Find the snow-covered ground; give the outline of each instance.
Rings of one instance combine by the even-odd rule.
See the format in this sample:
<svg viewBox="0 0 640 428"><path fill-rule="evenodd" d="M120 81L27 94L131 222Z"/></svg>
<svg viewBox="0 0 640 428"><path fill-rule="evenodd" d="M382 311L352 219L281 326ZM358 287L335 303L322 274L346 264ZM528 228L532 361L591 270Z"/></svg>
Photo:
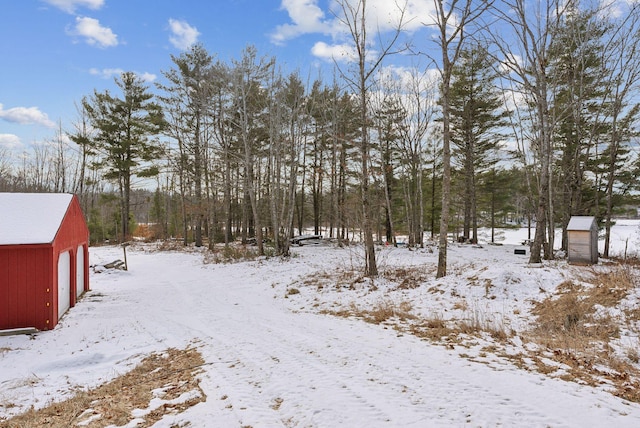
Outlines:
<svg viewBox="0 0 640 428"><path fill-rule="evenodd" d="M437 251L382 247L377 256L382 272L405 266L424 266L427 279L420 287L392 291L382 278L373 289L367 281L354 281L351 288L332 286L323 279L336 270L351 271L361 265L361 247L314 246L293 248L294 256L288 260L270 259L230 264L205 264L201 252L158 252L150 246L132 246L127 251L129 270L91 274L91 291L67 313L55 329L32 336L0 336L0 427L2 419L73 395L76 391L94 387L129 370L147 354L171 348L197 347L205 360L200 384L208 399L177 415L166 416L154 426L231 427L426 427L439 426L640 427L640 405L616 397L603 388L581 385L520 368L496 356L485 356L472 346L441 346L383 325L326 314L345 308L360 308L409 302L416 316L447 319L456 311L464 311L501 322L518 331L529 322L529 304L564 280L578 274L579 267L568 266L564 261L545 262L541 268L527 265L528 257L514 254L524 236L522 230L504 232L501 246L450 245L448 278L434 280ZM614 250L632 252L638 247L638 222L618 222ZM103 264L123 257L120 247L90 248L91 264ZM464 297L467 308L457 306Z"/></svg>

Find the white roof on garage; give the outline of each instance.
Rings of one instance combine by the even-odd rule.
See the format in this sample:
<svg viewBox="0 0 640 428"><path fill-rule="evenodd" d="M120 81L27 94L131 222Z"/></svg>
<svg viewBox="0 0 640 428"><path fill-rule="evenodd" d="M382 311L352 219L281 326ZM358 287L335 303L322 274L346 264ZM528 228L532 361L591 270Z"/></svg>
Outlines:
<svg viewBox="0 0 640 428"><path fill-rule="evenodd" d="M54 239L72 199L73 194L19 193L0 193L0 245L30 244L51 243Z"/></svg>

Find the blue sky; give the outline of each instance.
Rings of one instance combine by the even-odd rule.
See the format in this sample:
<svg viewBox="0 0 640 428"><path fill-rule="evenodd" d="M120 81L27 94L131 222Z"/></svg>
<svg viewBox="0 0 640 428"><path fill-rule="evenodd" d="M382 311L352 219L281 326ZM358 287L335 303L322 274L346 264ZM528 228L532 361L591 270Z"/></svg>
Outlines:
<svg viewBox="0 0 640 428"><path fill-rule="evenodd" d="M27 150L32 143L54 138L61 124L63 130L70 130L77 117L75 105L86 95L114 88L113 77L124 71L135 71L149 82L162 81L161 71L172 68L171 55L178 55L195 42L202 43L211 54L224 61L239 57L246 45L255 45L260 55L275 56L279 65L286 70L297 70L317 76L316 68L322 68L324 79L331 80L332 57L341 53L347 41L342 28L330 10L336 10L332 0L14 0L3 0L2 5L2 24L0 28L0 146L16 151ZM406 27L408 34L419 30L431 10L432 0L410 0L407 15L413 19ZM393 16L394 2L387 0L369 0L368 5L378 28L384 32Z"/></svg>

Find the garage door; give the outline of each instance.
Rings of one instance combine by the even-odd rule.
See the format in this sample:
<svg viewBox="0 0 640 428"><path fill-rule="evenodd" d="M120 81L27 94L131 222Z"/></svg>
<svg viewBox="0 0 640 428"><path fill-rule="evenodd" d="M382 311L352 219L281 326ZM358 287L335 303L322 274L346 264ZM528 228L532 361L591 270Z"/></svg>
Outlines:
<svg viewBox="0 0 640 428"><path fill-rule="evenodd" d="M60 319L65 312L70 308L71 282L71 260L70 251L59 254L58 267L58 319Z"/></svg>
<svg viewBox="0 0 640 428"><path fill-rule="evenodd" d="M84 258L84 248L82 245L77 248L76 271L76 298L78 298L83 294L84 290L85 267Z"/></svg>

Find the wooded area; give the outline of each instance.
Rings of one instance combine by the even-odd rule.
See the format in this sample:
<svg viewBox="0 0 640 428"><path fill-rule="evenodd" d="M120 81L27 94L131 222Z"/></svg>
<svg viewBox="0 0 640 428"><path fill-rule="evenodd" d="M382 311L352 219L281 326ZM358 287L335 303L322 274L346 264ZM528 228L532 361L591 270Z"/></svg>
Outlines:
<svg viewBox="0 0 640 428"><path fill-rule="evenodd" d="M423 246L425 237L440 235L438 276L446 275L447 231L470 242L478 241L478 228L535 224L530 262L553 258L554 226L565 230L560 248L567 249L566 227L572 215L595 215L606 232L604 257L608 256L609 230L615 215L636 215L639 166L637 152L640 62L640 5L632 2L622 14L613 5L563 0L523 1L435 0L437 17L424 23L435 30L436 37L406 45L397 42L404 26L402 5L393 35L376 33L376 26L366 21L367 2L342 0L336 13L349 32L354 54L351 62L336 62L334 76L306 79L300 71L284 73L276 58L261 55L250 45L234 60L223 62L199 43L172 59L172 66L154 86L129 71L117 78L118 93L95 91L77 102L77 116L70 130L61 126L53 137L20 156L0 148L0 191L76 192L87 216L93 242L126 241L137 223L146 223L156 238L175 238L197 246L253 240L262 255L268 242L276 255L288 255L291 236L308 232L346 242L354 239L365 243L365 274L376 275L374 242L396 244L399 235L409 246ZM422 67L387 68L399 53L427 63Z"/></svg>

